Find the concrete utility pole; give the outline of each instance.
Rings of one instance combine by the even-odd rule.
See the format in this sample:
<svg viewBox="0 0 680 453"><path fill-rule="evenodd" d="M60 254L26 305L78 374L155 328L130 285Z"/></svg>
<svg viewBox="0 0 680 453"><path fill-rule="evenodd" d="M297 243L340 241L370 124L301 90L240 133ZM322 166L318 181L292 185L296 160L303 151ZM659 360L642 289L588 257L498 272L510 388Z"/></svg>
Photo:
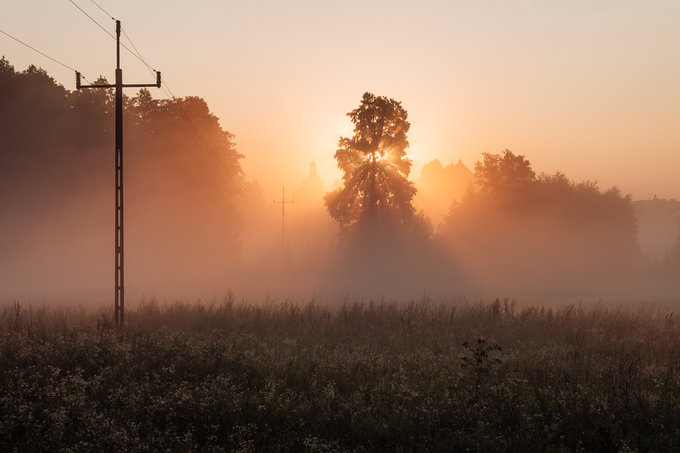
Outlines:
<svg viewBox="0 0 680 453"><path fill-rule="evenodd" d="M81 74L76 72L76 89L95 88L115 88L115 286L115 324L120 328L124 327L124 221L123 196L123 88L161 87L161 73L156 71L156 84L123 84L122 70L120 66L120 40L121 28L120 21L116 19L116 58L115 85L81 85Z"/></svg>
<svg viewBox="0 0 680 453"><path fill-rule="evenodd" d="M282 266L285 261L285 204L292 204L294 200L285 201L285 187L282 187L282 193L281 200L279 201L274 200L273 203L280 203L282 211L281 236L281 254Z"/></svg>

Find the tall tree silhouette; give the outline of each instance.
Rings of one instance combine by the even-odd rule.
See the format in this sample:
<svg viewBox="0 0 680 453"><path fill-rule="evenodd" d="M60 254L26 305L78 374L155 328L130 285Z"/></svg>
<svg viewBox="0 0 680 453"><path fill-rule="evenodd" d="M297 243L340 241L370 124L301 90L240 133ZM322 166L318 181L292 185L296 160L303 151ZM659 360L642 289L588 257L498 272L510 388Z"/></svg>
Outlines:
<svg viewBox="0 0 680 453"><path fill-rule="evenodd" d="M407 120L407 112L398 101L366 92L363 96L360 106L347 114L354 125L354 135L350 137L340 137L339 147L335 154L338 166L343 172L343 187L329 193L325 197L325 202L330 214L344 228L355 226L373 227L384 224L404 224L414 217L414 209L411 202L416 190L413 184L408 179L412 163L406 156L408 146L407 133L411 125Z"/></svg>

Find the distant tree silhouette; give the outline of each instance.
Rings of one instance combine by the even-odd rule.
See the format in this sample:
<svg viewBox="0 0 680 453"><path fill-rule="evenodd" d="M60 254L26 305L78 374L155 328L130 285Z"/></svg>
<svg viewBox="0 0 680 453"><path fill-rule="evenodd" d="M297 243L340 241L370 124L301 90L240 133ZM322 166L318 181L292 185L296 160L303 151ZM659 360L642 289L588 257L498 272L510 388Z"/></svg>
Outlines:
<svg viewBox="0 0 680 453"><path fill-rule="evenodd" d="M505 190L525 186L535 181L536 175L532 169L529 161L523 155L516 155L506 148L502 155L486 153L482 153L483 159L481 162L477 162L474 169L476 182L485 190Z"/></svg>
<svg viewBox="0 0 680 453"><path fill-rule="evenodd" d="M593 182L574 183L561 173L537 176L526 158L506 150L501 154L485 154L475 167L476 190L471 190L461 202L453 205L440 231L440 238L464 261L478 266L477 271L486 278L507 284L550 287L554 284L568 282L572 285L598 285L632 271L639 258L636 236L636 222L630 197L623 196L616 187L602 192Z"/></svg>
<svg viewBox="0 0 680 453"><path fill-rule="evenodd" d="M452 163L444 166L437 158L425 163L418 178L415 182L418 191L413 200L413 204L416 210L422 209L435 224L440 223L453 202L461 200L474 181L474 174L459 159L456 165Z"/></svg>
<svg viewBox="0 0 680 453"><path fill-rule="evenodd" d="M634 201L633 206L637 220L639 229L638 237L642 251L650 262L656 262L664 259L680 239L680 201L671 199L665 199L654 196L653 198Z"/></svg>
<svg viewBox="0 0 680 453"><path fill-rule="evenodd" d="M392 99L367 92L363 95L360 106L347 114L354 125L354 134L351 138L341 137L335 157L339 168L343 171L343 187L325 195L325 202L330 214L344 228L356 225L361 226L374 227L380 224L403 224L414 218L414 209L411 202L416 190L413 184L408 179L412 163L406 156L408 146L407 133L411 125L407 120L407 112L400 103Z"/></svg>

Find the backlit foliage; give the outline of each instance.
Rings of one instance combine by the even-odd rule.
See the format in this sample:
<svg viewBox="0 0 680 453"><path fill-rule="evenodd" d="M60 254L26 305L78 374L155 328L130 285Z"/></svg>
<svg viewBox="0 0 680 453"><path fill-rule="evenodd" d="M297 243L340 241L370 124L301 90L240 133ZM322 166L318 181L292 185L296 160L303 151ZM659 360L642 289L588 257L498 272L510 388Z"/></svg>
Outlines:
<svg viewBox="0 0 680 453"><path fill-rule="evenodd" d="M378 97L370 93L364 93L359 107L347 114L354 125L354 135L350 137L340 137L339 147L335 154L338 166L343 172L343 187L327 194L324 200L331 215L344 227L360 224L374 226L381 223L400 224L412 219L414 212L411 202L416 190L412 182L408 181L412 161L405 156L409 144L406 136L411 124L407 120L407 111L402 107L400 102L382 96Z"/></svg>
<svg viewBox="0 0 680 453"><path fill-rule="evenodd" d="M529 287L536 289L557 288L566 281L570 290L610 289L608 285L622 287L622 277L630 280L640 260L636 239L636 221L630 197L622 195L616 188L602 190L593 182L574 183L561 173L536 176L528 160L505 149L503 155L483 153L483 160L475 165L475 179L478 189L469 191L462 201L453 205L440 231L442 239L447 243L451 251L486 281L506 288Z"/></svg>

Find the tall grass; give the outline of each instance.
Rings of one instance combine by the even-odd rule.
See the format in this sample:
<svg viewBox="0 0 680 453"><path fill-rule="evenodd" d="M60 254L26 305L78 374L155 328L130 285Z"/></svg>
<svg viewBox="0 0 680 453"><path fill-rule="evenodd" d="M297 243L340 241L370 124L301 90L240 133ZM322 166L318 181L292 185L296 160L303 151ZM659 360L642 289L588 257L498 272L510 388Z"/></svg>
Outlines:
<svg viewBox="0 0 680 453"><path fill-rule="evenodd" d="M121 332L111 327L111 319L102 310L30 308L16 303L4 308L0 325L0 451L110 450L289 451L680 451L680 322L669 312L647 309L568 306L557 308L520 306L510 301L461 305L423 300L406 304L348 300L336 307L267 300L258 305L239 302L230 296L219 302L196 303L144 301L126 314L130 324Z"/></svg>

